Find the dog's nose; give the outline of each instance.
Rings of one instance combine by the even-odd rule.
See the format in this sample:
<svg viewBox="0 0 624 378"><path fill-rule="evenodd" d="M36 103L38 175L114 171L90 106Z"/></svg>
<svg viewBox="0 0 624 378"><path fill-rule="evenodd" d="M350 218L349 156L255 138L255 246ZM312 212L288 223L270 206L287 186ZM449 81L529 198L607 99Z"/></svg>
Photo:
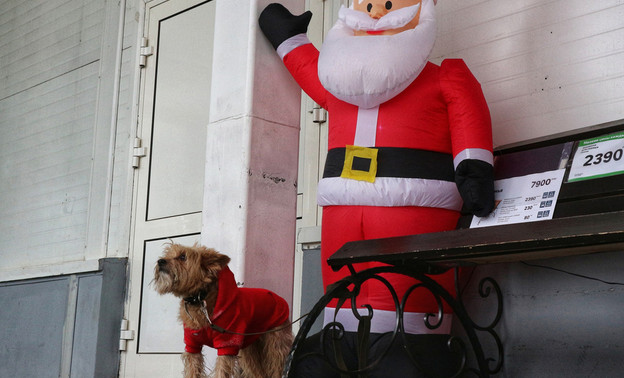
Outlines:
<svg viewBox="0 0 624 378"><path fill-rule="evenodd" d="M167 260L165 259L159 259L158 262L157 261L159 267L163 267L163 266L167 265Z"/></svg>

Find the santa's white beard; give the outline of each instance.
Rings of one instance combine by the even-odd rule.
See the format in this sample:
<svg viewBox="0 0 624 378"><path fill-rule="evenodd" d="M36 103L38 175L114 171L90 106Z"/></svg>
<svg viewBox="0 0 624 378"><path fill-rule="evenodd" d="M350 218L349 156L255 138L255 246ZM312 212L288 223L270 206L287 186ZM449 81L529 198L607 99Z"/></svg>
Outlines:
<svg viewBox="0 0 624 378"><path fill-rule="evenodd" d="M433 0L423 0L419 23L415 28L393 35L354 36L353 30L340 20L330 30L321 48L318 65L319 78L324 87L336 97L346 102L365 108L372 108L398 95L418 76L426 64L434 44L436 32L435 10Z"/></svg>

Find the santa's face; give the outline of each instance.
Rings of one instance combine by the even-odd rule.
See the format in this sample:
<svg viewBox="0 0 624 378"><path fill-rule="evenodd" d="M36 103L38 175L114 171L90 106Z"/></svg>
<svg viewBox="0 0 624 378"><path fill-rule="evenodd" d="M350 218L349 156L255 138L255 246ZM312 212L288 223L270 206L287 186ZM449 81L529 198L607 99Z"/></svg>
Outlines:
<svg viewBox="0 0 624 378"><path fill-rule="evenodd" d="M426 64L429 55L434 45L436 28L434 0L396 0L383 2L379 0L353 0L354 9L342 7L339 12L337 22L327 35L321 48L318 64L319 79L324 87L336 97L346 102L365 108L371 108L391 99L405 89L419 74ZM383 5L390 8L385 15L379 18L371 17L366 10L370 5L370 13L375 10L373 3ZM355 7L364 7L364 11L356 10ZM364 32L364 36L358 36L357 32Z"/></svg>
<svg viewBox="0 0 624 378"><path fill-rule="evenodd" d="M400 9L418 6L418 10L414 16L407 24L399 27L380 30L354 30L355 36L376 35L393 35L416 27L419 22L421 0L354 0L353 9L362 12L367 13L369 17L378 20L392 12L396 12Z"/></svg>

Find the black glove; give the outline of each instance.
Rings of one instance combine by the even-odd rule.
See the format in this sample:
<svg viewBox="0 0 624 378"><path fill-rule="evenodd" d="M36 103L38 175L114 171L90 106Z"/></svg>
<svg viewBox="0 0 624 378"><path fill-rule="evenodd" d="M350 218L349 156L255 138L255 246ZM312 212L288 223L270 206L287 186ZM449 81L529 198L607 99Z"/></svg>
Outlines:
<svg viewBox="0 0 624 378"><path fill-rule="evenodd" d="M262 31L275 49L284 41L296 35L307 32L307 28L312 16L312 12L308 11L296 17L282 5L278 3L272 3L265 8L260 15L259 20L259 24Z"/></svg>
<svg viewBox="0 0 624 378"><path fill-rule="evenodd" d="M464 202L464 210L480 217L486 216L494 209L494 198L493 167L489 163L479 160L471 159L467 159L460 162L455 171L455 180L460 194Z"/></svg>

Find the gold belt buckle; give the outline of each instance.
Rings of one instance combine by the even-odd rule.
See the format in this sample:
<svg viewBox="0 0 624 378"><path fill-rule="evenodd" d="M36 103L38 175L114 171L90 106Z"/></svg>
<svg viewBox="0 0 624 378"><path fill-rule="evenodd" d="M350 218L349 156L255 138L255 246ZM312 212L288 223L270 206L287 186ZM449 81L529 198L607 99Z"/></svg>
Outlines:
<svg viewBox="0 0 624 378"><path fill-rule="evenodd" d="M374 183L377 171L377 161L378 149L357 146L347 145L345 152L345 157L343 169L340 177L369 182Z"/></svg>

